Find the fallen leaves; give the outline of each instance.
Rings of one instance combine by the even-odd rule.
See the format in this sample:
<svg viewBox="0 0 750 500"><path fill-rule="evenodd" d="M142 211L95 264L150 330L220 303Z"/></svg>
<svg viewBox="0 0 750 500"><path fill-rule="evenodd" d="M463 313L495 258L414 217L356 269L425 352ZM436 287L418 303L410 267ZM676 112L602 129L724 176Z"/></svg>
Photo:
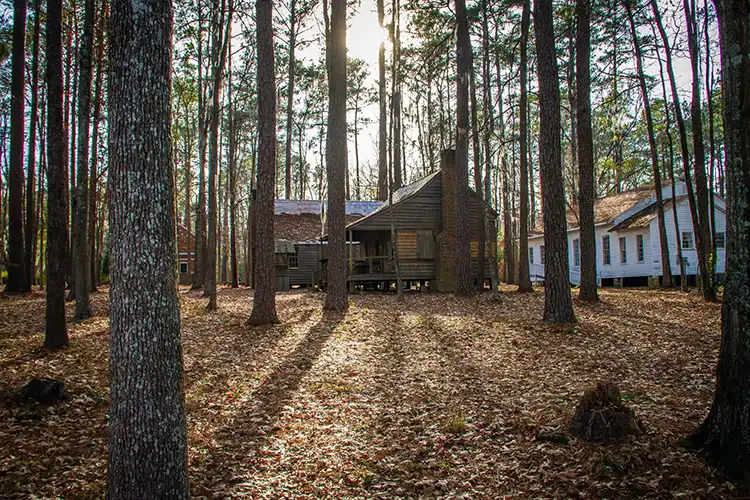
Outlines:
<svg viewBox="0 0 750 500"><path fill-rule="evenodd" d="M703 302L697 294L640 290L602 290L600 305L576 304L578 326L542 324L543 292L524 295L507 292L501 305L486 297L463 299L437 294L414 294L400 305L388 294L353 295L347 315L333 315L322 310L322 294L302 291L282 293L276 297L281 325L250 329L244 325L252 304L251 290L219 290L219 311L207 312L200 292L181 292L191 491L196 498L428 497L461 498L536 497L742 497L747 489L730 484L691 452L677 442L695 428L709 409L719 338L719 306ZM0 307L0 496L15 498L101 498L106 489L107 346L106 292L92 295L98 316L73 328L70 349L51 353L42 350L44 305L42 293L24 297L5 297ZM613 380L647 432L606 447L565 438L566 425L583 390L601 380ZM12 392L36 376L63 379L72 399L51 407L34 407L16 400Z"/></svg>

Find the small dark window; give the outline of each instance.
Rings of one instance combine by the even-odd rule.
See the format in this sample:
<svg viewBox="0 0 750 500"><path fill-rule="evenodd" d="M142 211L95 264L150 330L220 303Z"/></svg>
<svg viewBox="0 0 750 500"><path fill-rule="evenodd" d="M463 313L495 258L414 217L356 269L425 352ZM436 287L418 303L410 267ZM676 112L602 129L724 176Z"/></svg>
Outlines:
<svg viewBox="0 0 750 500"><path fill-rule="evenodd" d="M715 242L716 248L725 248L725 233L723 232L718 232L716 233L715 234Z"/></svg>
<svg viewBox="0 0 750 500"><path fill-rule="evenodd" d="M180 274L187 274L188 272L188 266L187 262L180 262Z"/></svg>
<svg viewBox="0 0 750 500"><path fill-rule="evenodd" d="M610 235L606 235L602 237L603 259L603 265L611 265L610 242Z"/></svg>
<svg viewBox="0 0 750 500"><path fill-rule="evenodd" d="M638 262L643 262L645 258L644 247L644 239L643 235L637 235L637 256Z"/></svg>
<svg viewBox="0 0 750 500"><path fill-rule="evenodd" d="M685 249L694 249L694 245L693 234L692 232L683 232L682 235L682 248Z"/></svg>
<svg viewBox="0 0 750 500"><path fill-rule="evenodd" d="M544 245L540 246L540 256L541 264L543 265L547 264L546 263L545 246Z"/></svg>
<svg viewBox="0 0 750 500"><path fill-rule="evenodd" d="M288 259L288 269L299 269L299 264L298 253L292 253L294 254L289 254Z"/></svg>
<svg viewBox="0 0 750 500"><path fill-rule="evenodd" d="M580 238L579 240L578 238L573 240L573 255L574 267L580 267Z"/></svg>

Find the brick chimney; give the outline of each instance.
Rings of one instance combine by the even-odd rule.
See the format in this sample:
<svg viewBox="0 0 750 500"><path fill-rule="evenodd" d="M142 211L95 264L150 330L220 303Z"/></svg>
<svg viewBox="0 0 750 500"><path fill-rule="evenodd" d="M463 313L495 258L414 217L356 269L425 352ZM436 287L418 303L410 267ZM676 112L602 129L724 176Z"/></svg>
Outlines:
<svg viewBox="0 0 750 500"><path fill-rule="evenodd" d="M455 204L456 178L456 150L442 150L441 155L442 199L441 198L442 229L438 235L437 270L437 291L451 293L456 291L456 227Z"/></svg>

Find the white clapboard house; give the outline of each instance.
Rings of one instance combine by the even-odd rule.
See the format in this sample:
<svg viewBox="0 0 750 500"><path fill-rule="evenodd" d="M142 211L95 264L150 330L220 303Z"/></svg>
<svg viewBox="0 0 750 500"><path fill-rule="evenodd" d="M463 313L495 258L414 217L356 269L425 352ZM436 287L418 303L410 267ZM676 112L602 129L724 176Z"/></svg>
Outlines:
<svg viewBox="0 0 750 500"><path fill-rule="evenodd" d="M656 198L653 186L645 186L595 200L595 218L597 277L600 286L645 286L661 277L662 273L660 240L658 227ZM663 190L664 206L671 272L679 281L680 271L677 244L681 246L689 283L694 283L698 272L698 261L695 247L696 243L685 182L677 181L675 185L675 198L673 198L671 183L665 183ZM568 209L567 214L570 282L576 286L580 281L580 244L578 211L576 206ZM715 224L717 255L715 270L719 279L723 278L725 267L726 203L720 196L716 195L714 199ZM532 231L529 237L529 251L531 281L543 281L545 273L545 254L543 228ZM676 206L679 234L675 230L674 212Z"/></svg>

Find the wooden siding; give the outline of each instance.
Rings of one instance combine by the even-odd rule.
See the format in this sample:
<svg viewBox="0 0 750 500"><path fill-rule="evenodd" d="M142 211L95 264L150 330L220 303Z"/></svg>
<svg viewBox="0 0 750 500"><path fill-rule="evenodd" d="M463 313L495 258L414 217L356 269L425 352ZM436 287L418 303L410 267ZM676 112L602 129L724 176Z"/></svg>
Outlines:
<svg viewBox="0 0 750 500"><path fill-rule="evenodd" d="M290 285L304 285L309 286L313 285L320 268L319 253L321 244L296 244L299 265L297 269L288 269L286 272L290 279Z"/></svg>
<svg viewBox="0 0 750 500"><path fill-rule="evenodd" d="M597 272L600 278L657 277L662 275L661 264L661 251L657 220L655 216L648 227L629 229L610 232L611 224L600 225L596 227L596 242ZM669 247L671 272L675 277L680 274L677 249L678 240L675 230L673 212L671 208L665 211L666 230ZM680 232L693 231L688 200L677 203L677 210ZM716 225L716 232L726 232L726 216L723 210L724 203L717 198L715 211ZM686 270L688 275L696 275L698 268L697 255L695 249L683 250L683 256L689 260ZM573 272L580 271L580 267L575 267L573 259L573 240L580 237L578 228L568 231L569 267ZM529 240L529 251L534 253L534 264L540 264L540 247L544 244L542 236ZM603 262L602 236L610 235L610 249L611 263L605 266ZM716 273L725 273L725 249L717 249ZM639 262L637 258L637 235L643 236L644 244L644 260ZM622 263L620 256L620 238L626 238L627 263Z"/></svg>
<svg viewBox="0 0 750 500"><path fill-rule="evenodd" d="M442 226L441 207L441 193L442 187L441 176L439 175L432 180L417 194L399 204L393 206L394 225L397 231L413 231L421 229L439 230ZM365 219L354 228L355 231L390 230L390 221L389 208L385 208L375 214Z"/></svg>

